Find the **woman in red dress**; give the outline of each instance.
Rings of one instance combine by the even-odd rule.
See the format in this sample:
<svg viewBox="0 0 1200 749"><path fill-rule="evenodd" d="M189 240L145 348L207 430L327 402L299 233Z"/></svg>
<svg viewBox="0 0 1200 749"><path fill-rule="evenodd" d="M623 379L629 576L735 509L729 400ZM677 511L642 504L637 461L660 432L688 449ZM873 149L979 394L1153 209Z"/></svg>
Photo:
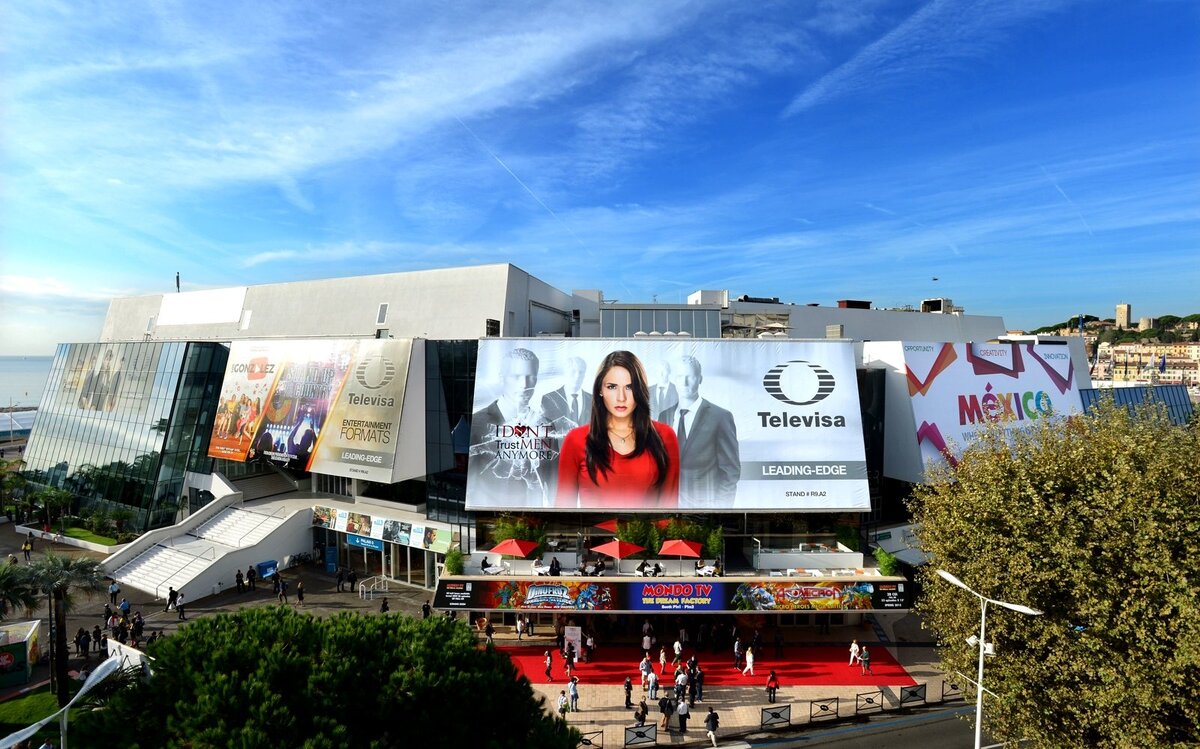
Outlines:
<svg viewBox="0 0 1200 749"><path fill-rule="evenodd" d="M678 441L672 427L651 420L648 389L643 366L633 353L621 350L610 353L600 365L593 385L590 423L571 430L564 438L559 458L556 506L576 508L672 508L678 506L679 464Z"/></svg>

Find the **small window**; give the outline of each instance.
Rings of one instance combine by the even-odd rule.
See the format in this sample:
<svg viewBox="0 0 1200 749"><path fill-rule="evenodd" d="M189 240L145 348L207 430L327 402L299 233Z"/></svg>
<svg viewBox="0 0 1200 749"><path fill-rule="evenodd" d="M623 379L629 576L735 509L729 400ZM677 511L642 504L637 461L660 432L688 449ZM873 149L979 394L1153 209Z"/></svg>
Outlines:
<svg viewBox="0 0 1200 749"><path fill-rule="evenodd" d="M388 303L380 303L378 310L376 324L378 326L385 325L389 306Z"/></svg>
<svg viewBox="0 0 1200 749"><path fill-rule="evenodd" d="M485 332L486 337L500 337L500 321L493 319L486 319Z"/></svg>

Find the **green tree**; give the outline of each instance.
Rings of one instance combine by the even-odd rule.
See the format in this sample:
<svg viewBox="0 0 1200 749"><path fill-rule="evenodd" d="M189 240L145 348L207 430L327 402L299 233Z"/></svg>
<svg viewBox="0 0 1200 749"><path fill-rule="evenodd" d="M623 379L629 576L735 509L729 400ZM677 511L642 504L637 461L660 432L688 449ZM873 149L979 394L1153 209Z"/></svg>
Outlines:
<svg viewBox="0 0 1200 749"><path fill-rule="evenodd" d="M73 596L76 591L96 592L104 589L104 571L100 561L84 558L67 558L48 552L42 559L34 562L28 567L30 578L35 589L51 598L51 622L55 632L55 659L52 665L56 679L57 697L61 707L69 700L69 682L67 668L69 652L67 644L66 612L70 610Z"/></svg>
<svg viewBox="0 0 1200 749"><path fill-rule="evenodd" d="M61 530L62 520L74 501L74 495L70 492L62 489L50 487L37 492L34 498L37 503L46 510L46 523L53 526L56 516L59 521Z"/></svg>
<svg viewBox="0 0 1200 749"><path fill-rule="evenodd" d="M75 718L80 745L100 747L255 747L304 748L451 746L574 749L580 734L545 709L544 702L501 652L480 649L465 624L440 617L428 619L346 613L318 619L281 605L198 619L152 648L154 676L112 697L105 708Z"/></svg>
<svg viewBox="0 0 1200 749"><path fill-rule="evenodd" d="M27 483L27 479L20 469L24 465L24 461L19 459L11 460L0 458L0 491L2 495L3 506L6 512L8 507L13 506L15 515L15 497L23 495Z"/></svg>
<svg viewBox="0 0 1200 749"><path fill-rule="evenodd" d="M985 699L986 726L995 739L1035 747L1144 747L1192 745L1200 741L1200 617L1195 574L1200 562L1200 473L1195 468L1200 449L1200 426L1173 427L1162 409L1146 408L1132 414L1108 401L1096 411L1070 420L1048 420L1008 441L998 429L986 432L966 450L956 467L933 472L930 483L916 489L912 506L922 548L941 566L984 596L1026 605L1046 612L1037 618L989 606L986 635L998 652L986 665L986 687L996 695ZM921 574L925 594L917 607L945 644L940 657L947 672L974 673L978 650L963 641L979 629L980 601L925 570Z"/></svg>
<svg viewBox="0 0 1200 749"><path fill-rule="evenodd" d="M19 609L31 611L38 605L38 590L31 579L28 571L30 567L22 567L14 564L2 563L0 567L0 619L5 618L9 611Z"/></svg>

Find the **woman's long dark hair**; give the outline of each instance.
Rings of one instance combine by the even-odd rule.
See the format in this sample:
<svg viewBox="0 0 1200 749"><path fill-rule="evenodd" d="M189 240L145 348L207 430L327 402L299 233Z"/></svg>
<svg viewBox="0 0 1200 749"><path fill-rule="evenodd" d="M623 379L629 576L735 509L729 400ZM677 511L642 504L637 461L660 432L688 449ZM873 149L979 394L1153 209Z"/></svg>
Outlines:
<svg viewBox="0 0 1200 749"><path fill-rule="evenodd" d="M668 458L666 448L652 422L649 395L645 372L639 359L631 351L619 350L609 353L599 366L593 385L590 427L586 442L586 463L589 476L595 484L598 471L606 475L611 468L609 456L608 413L604 405L602 389L605 376L613 367L623 367L629 372L636 407L633 413L633 430L636 438L635 449L628 457L636 457L648 450L656 464L658 471L654 487L659 490L665 480L668 470Z"/></svg>

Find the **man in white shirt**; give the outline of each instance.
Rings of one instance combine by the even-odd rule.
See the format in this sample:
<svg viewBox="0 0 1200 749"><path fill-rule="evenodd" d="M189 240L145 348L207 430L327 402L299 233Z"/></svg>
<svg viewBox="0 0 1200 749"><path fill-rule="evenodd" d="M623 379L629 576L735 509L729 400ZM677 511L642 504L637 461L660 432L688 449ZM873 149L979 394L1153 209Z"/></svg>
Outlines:
<svg viewBox="0 0 1200 749"><path fill-rule="evenodd" d="M501 376L501 394L495 401L472 415L469 469L474 480L471 491L474 501L537 507L545 506L550 496L547 483L541 475L541 462L538 458L510 456L531 451L503 450L501 446L516 439L518 431L532 439L541 435L524 431L530 428L537 429L543 422L543 416L530 403L538 380L539 360L533 352L523 347L509 352L503 360Z"/></svg>
<svg viewBox="0 0 1200 749"><path fill-rule="evenodd" d="M662 421L659 416L665 411L675 406L678 402L678 393L676 387L671 381L671 367L667 361L660 361L657 366L655 372L655 384L650 390L650 410L651 418Z"/></svg>
<svg viewBox="0 0 1200 749"><path fill-rule="evenodd" d="M557 389L543 396L541 400L541 407L545 422L552 424L557 434L564 435L573 428L590 422L592 403L592 394L582 388L587 369L586 364L582 358L572 357L567 360L563 380L564 384Z"/></svg>
<svg viewBox="0 0 1200 749"><path fill-rule="evenodd" d="M673 427L678 438L680 457L680 482L679 507L700 508L732 507L741 473L740 452L734 419L730 412L699 396L699 388L703 378L700 362L693 356L684 356L674 371L679 393L679 404L663 411L659 420Z"/></svg>

